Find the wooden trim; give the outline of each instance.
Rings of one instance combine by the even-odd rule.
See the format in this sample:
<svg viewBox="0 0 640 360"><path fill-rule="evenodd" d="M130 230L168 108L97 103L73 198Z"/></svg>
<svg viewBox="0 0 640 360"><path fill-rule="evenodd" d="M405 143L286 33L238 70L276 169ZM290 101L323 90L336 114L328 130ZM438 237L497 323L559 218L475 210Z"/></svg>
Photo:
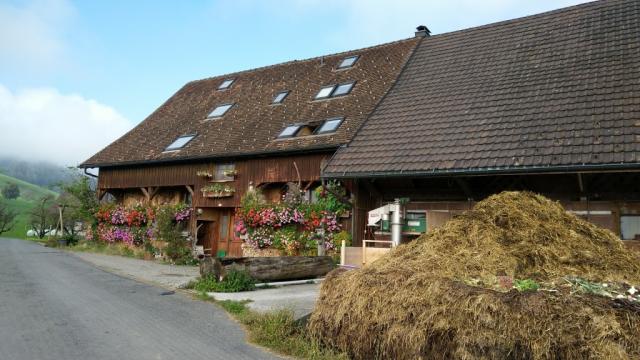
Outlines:
<svg viewBox="0 0 640 360"><path fill-rule="evenodd" d="M145 197L146 201L149 202L150 200L150 195L147 189L143 187L140 187L141 192L142 192Z"/></svg>

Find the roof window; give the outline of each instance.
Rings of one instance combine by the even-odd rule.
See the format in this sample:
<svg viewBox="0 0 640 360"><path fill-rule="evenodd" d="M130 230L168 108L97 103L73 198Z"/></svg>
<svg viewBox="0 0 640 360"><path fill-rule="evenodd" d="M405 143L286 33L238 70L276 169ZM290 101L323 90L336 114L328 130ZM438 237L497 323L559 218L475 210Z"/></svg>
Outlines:
<svg viewBox="0 0 640 360"><path fill-rule="evenodd" d="M323 86L313 99L318 100L330 98L342 96L349 94L355 84L355 81L334 85Z"/></svg>
<svg viewBox="0 0 640 360"><path fill-rule="evenodd" d="M286 90L284 91L278 92L273 99L272 104L281 104L285 99L288 96L289 92L290 91Z"/></svg>
<svg viewBox="0 0 640 360"><path fill-rule="evenodd" d="M286 127L285 128L278 136L278 138L285 138L294 137L298 131L300 129L301 125L295 124L294 125L290 125Z"/></svg>
<svg viewBox="0 0 640 360"><path fill-rule="evenodd" d="M340 117L336 118L330 118L324 121L321 126L317 128L315 134L321 134L332 133L336 131L341 124L343 122L344 118Z"/></svg>
<svg viewBox="0 0 640 360"><path fill-rule="evenodd" d="M352 67L356 62L359 58L359 55L353 55L355 56L350 56L343 59L340 63L337 68L340 69L344 69Z"/></svg>
<svg viewBox="0 0 640 360"><path fill-rule="evenodd" d="M331 86L326 86L322 87L318 93L316 94L315 99L322 99L329 98L333 92L334 88L335 90L335 85L329 85Z"/></svg>
<svg viewBox="0 0 640 360"><path fill-rule="evenodd" d="M187 145L196 135L194 134L190 134L192 135L184 135L179 137L172 142L169 146L165 148L165 151L172 151L181 149Z"/></svg>
<svg viewBox="0 0 640 360"><path fill-rule="evenodd" d="M221 117L235 104L224 104L216 107L208 116L208 118L216 118Z"/></svg>
<svg viewBox="0 0 640 360"><path fill-rule="evenodd" d="M336 88L331 96L332 97L342 96L346 95L350 93L355 83L356 82L349 82L351 83L338 84Z"/></svg>
<svg viewBox="0 0 640 360"><path fill-rule="evenodd" d="M218 86L218 90L223 90L228 89L232 85L235 80L236 79L226 79Z"/></svg>

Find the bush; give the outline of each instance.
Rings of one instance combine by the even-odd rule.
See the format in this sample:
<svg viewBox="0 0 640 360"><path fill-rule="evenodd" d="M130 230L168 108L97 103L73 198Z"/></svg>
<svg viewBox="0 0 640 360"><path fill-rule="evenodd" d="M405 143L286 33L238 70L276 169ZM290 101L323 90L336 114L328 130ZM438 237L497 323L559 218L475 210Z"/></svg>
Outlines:
<svg viewBox="0 0 640 360"><path fill-rule="evenodd" d="M4 186L2 190L2 194L5 199L15 199L19 197L20 195L20 190L17 184L13 183L9 183Z"/></svg>
<svg viewBox="0 0 640 360"><path fill-rule="evenodd" d="M212 275L209 275L199 279L193 286L194 289L200 292L231 292L250 291L255 289L255 281L246 271L230 270L222 281L218 282L216 278Z"/></svg>

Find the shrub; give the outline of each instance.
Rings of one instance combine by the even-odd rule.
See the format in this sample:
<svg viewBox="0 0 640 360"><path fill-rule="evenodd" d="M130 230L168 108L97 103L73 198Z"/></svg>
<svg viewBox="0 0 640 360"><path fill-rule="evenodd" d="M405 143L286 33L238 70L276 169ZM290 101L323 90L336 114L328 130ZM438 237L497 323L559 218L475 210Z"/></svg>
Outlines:
<svg viewBox="0 0 640 360"><path fill-rule="evenodd" d="M218 282L216 278L212 275L210 275L200 278L193 286L194 289L200 292L231 292L250 291L255 289L255 281L246 271L230 270L222 281Z"/></svg>
<svg viewBox="0 0 640 360"><path fill-rule="evenodd" d="M15 199L19 197L20 195L20 190L17 184L13 183L9 183L4 186L2 190L2 194L5 199Z"/></svg>

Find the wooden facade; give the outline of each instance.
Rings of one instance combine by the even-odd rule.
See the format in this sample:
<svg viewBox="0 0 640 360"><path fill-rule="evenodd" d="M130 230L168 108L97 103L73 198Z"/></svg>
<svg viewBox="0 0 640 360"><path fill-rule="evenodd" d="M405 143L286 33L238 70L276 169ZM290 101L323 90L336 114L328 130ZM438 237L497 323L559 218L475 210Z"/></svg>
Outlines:
<svg viewBox="0 0 640 360"><path fill-rule="evenodd" d="M100 168L98 187L100 194L110 193L120 202L126 205L131 205L136 203L173 204L180 202L190 203L195 210L196 216L191 225L191 231L198 239L198 243L210 254L240 256L242 242L234 236L233 227L235 210L239 205L242 197L250 187L270 189L271 200L278 200L281 192L287 182L299 182L304 189L319 183L321 166L331 157L331 152L285 156L261 157L231 161L220 161L183 162L172 164L155 164ZM236 191L230 196L215 198L205 196L201 190L205 187L216 183L231 187ZM235 170L237 175L220 179L219 175L222 168ZM214 177L199 176L198 172L210 172Z"/></svg>

